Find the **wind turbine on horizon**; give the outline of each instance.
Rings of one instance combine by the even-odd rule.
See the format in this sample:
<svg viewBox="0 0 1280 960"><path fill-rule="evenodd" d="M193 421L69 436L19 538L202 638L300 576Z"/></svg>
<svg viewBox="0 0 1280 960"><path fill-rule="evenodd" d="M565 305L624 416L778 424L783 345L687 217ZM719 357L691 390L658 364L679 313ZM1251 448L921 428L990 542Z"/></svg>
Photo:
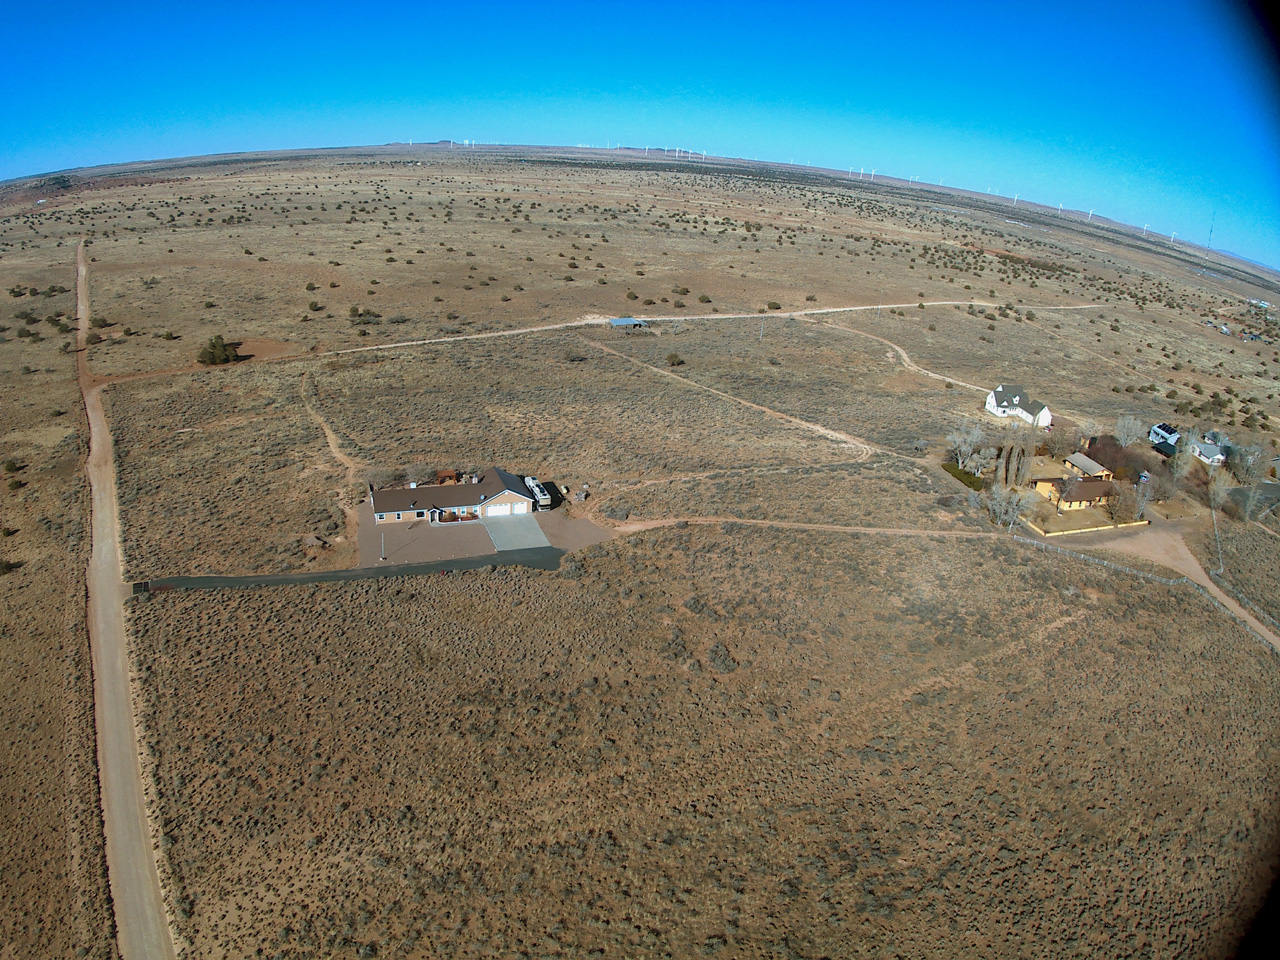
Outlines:
<svg viewBox="0 0 1280 960"><path fill-rule="evenodd" d="M1088 215L1087 222L1091 222L1092 215L1094 211L1095 208L1090 210Z"/></svg>

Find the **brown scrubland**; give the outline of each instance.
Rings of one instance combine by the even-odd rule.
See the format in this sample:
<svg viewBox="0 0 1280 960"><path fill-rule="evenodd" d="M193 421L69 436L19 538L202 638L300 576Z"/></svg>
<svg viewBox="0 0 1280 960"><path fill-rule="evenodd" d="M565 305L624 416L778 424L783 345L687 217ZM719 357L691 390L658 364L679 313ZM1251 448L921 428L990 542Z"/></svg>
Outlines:
<svg viewBox="0 0 1280 960"><path fill-rule="evenodd" d="M971 196L743 163L642 162L636 155L414 146L207 159L87 171L0 187L0 595L3 617L0 941L21 956L111 956L115 949L98 799L83 573L89 544L84 422L74 375L75 243L86 238L93 322L87 370L104 381L115 450L126 578L323 570L356 564L354 515L367 478L429 468L503 467L592 494L558 509L611 527L616 537L565 557L558 572L499 567L426 577L135 596L128 604L141 747L164 893L182 957L724 956L1231 956L1278 872L1280 658L1203 594L998 537L980 496L943 471L952 430L976 423L995 447L1012 435L981 410L987 388L1017 382L1109 454L1119 416L1224 431L1274 457L1280 353L1253 299L1280 300L1280 277L1219 255L1170 249L1130 231ZM1212 520L1210 475L1196 464L1179 483L1164 520L1232 596L1280 619L1276 520L1225 501ZM1159 556L1098 554L1139 572L1171 577ZM218 336L245 359L209 367L197 357ZM649 328L625 333L589 320L646 317ZM1221 336L1222 321L1264 339ZM1088 552L1088 534L1057 542Z"/></svg>

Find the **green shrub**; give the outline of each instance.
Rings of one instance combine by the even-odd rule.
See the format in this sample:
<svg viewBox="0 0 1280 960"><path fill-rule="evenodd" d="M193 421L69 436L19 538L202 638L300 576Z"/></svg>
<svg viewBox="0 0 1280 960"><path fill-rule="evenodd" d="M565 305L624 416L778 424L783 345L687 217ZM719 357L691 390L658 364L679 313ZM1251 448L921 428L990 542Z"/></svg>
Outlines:
<svg viewBox="0 0 1280 960"><path fill-rule="evenodd" d="M239 343L227 343L221 335L215 335L200 351L197 358L199 363L203 365L215 365L230 364L242 359L237 350Z"/></svg>
<svg viewBox="0 0 1280 960"><path fill-rule="evenodd" d="M961 469L957 464L951 463L943 463L943 469L970 489L977 491L981 491L985 485L983 480Z"/></svg>

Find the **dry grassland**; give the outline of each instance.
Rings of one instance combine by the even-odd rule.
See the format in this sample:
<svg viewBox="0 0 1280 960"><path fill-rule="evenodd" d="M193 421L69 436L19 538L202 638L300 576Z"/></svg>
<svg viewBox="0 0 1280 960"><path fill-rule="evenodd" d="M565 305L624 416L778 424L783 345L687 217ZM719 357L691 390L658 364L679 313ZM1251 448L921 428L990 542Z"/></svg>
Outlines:
<svg viewBox="0 0 1280 960"><path fill-rule="evenodd" d="M273 572L355 566L354 541L348 538L339 497L355 495L345 483L345 472L330 454L322 431L304 404L302 370L267 366L195 373L184 378L123 382L108 388L108 412L114 433L126 578L136 580L173 575ZM303 546L303 536L320 535L332 546L319 550Z"/></svg>
<svg viewBox="0 0 1280 960"><path fill-rule="evenodd" d="M883 455L868 461L797 467L719 471L694 478L652 482L608 491L593 507L610 519L640 521L684 517L717 517L797 523L946 530L970 526L989 531L966 509L967 491L962 491L952 478Z"/></svg>
<svg viewBox="0 0 1280 960"><path fill-rule="evenodd" d="M659 378L619 357L603 355L574 332L565 332L425 348L386 357L337 358L324 364L325 375L315 377L318 408L366 462L384 464L426 462L443 466L480 467L496 463L565 483L607 483L627 479L663 477L714 469L830 462L848 458L849 451L832 442L668 378Z"/></svg>
<svg viewBox="0 0 1280 960"><path fill-rule="evenodd" d="M448 956L717 955L746 957L900 955L1225 955L1271 879L1280 677L1275 659L1196 596L998 545L769 532L728 527L652 532L587 550L556 574L513 569L381 583L138 598L132 610L147 752L160 798L165 870L188 956Z"/></svg>
<svg viewBox="0 0 1280 960"><path fill-rule="evenodd" d="M710 955L733 956L1227 956L1275 872L1279 679L1276 659L1201 597L993 542L779 531L732 524L653 530L581 552L555 574L513 569L419 579L133 599L137 682L166 893L189 957ZM413 148L206 160L94 173L0 193L0 287L0 384L0 456L25 464L3 503L4 598L3 840L9 847L0 936L28 954L112 949L91 758L91 696L83 639L81 443L69 342L75 240L88 236L97 375L188 371L109 386L128 577L349 566L348 545L303 550L301 537L346 535L341 506L359 491L326 442L322 420L358 468L504 466L594 492L586 508L636 520L705 515L909 529L990 529L937 464L945 434L982 411L979 393L910 372L883 336L925 368L972 384L1022 383L1057 414L1107 430L1119 414L1227 428L1236 441L1272 441L1280 352L1213 333L1203 321L1239 323L1248 297L1280 300L1276 279L1123 234L981 199L742 165L615 162L595 154ZM1226 522L1227 576L1275 615L1275 537ZM648 335L588 327L333 356L323 352L631 314L656 320ZM190 372L211 336L262 340L302 358ZM877 454L794 421L868 441ZM802 320L799 310L871 306Z"/></svg>
<svg viewBox="0 0 1280 960"><path fill-rule="evenodd" d="M1217 571L1221 562L1221 578L1235 590L1262 609L1271 618L1280 620L1280 570L1276 563L1277 551L1280 547L1280 539L1254 524L1219 517L1218 526L1221 549L1219 553L1212 526L1204 523L1194 536L1187 537L1187 543L1206 570Z"/></svg>
<svg viewBox="0 0 1280 960"><path fill-rule="evenodd" d="M4 298L16 310L30 309L37 322L5 321L0 346L0 559L7 565L0 579L0 837L0 952L18 956L113 956L114 938L98 799L92 684L82 575L87 556L87 491L79 475L84 440L72 358L59 352L60 341L43 318L58 311L74 313L73 294ZM73 264L6 258L0 269L0 286L74 286ZM38 330L39 337L16 337L16 329Z"/></svg>

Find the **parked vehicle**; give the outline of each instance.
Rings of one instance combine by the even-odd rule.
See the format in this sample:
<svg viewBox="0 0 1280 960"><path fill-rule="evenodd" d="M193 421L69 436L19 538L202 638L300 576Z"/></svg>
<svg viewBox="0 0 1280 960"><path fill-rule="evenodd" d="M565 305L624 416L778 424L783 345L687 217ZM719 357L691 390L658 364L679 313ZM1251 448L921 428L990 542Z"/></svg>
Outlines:
<svg viewBox="0 0 1280 960"><path fill-rule="evenodd" d="M533 495L536 501L538 508L544 509L551 508L552 502L550 495L536 477L528 476L523 479L525 484Z"/></svg>

